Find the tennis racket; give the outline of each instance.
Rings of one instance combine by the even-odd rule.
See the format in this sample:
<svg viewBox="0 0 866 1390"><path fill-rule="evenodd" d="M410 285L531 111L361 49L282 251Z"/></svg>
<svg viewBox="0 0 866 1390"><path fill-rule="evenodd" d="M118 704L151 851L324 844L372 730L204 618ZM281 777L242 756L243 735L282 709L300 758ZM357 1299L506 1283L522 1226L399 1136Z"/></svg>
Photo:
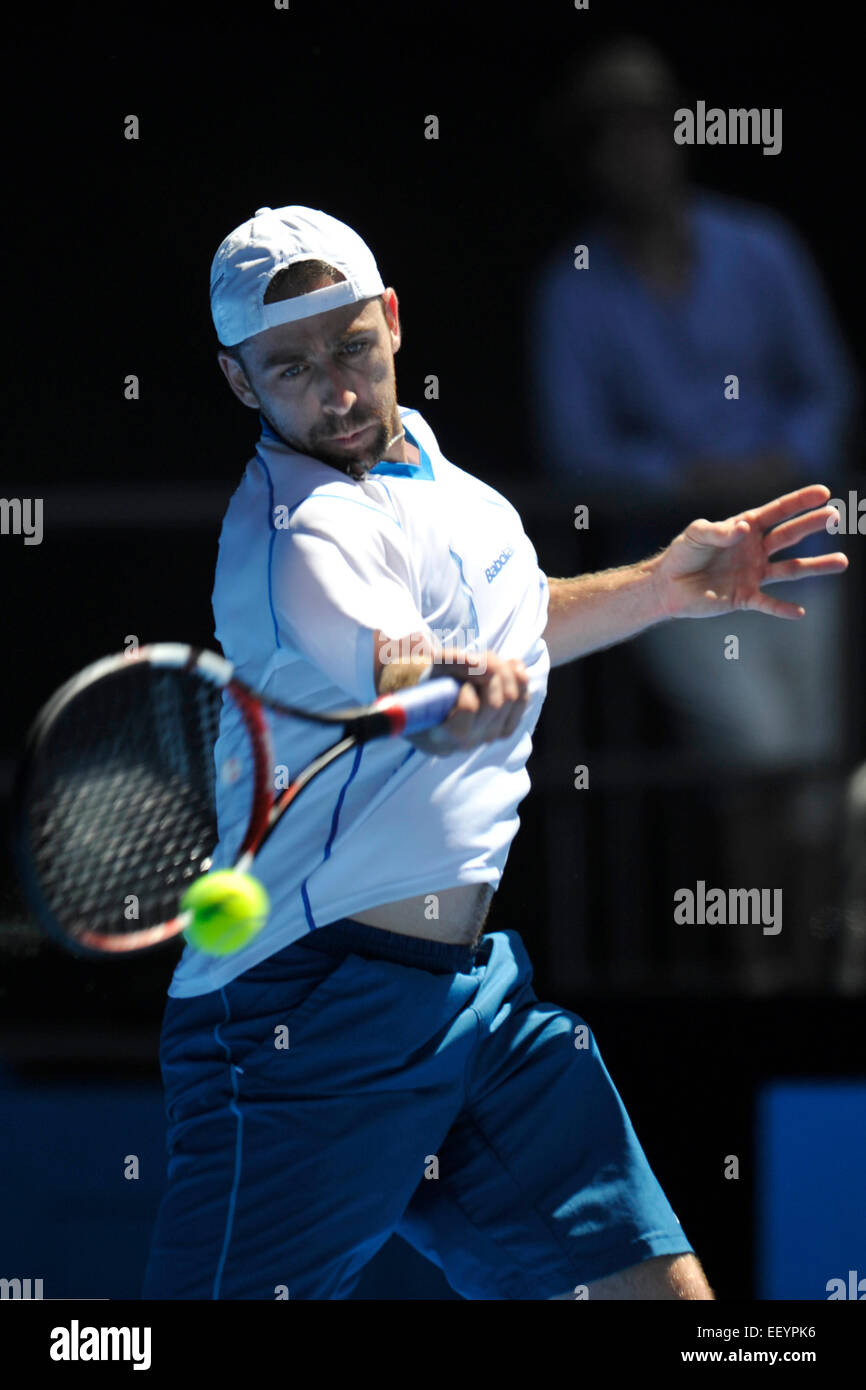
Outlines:
<svg viewBox="0 0 866 1390"><path fill-rule="evenodd" d="M45 704L29 731L13 794L14 848L23 891L36 919L47 934L75 954L108 956L153 948L183 932L191 916L178 908L189 883L210 869L217 838L216 779L237 776L238 766L217 768L214 753L224 700L233 701L240 712L253 774L249 819L232 867L246 873L288 808L312 780L345 752L371 739L417 733L442 723L456 703L460 683L445 677L426 681L362 707L317 713L276 702L237 679L232 663L214 653L175 643L157 643L95 661L65 683ZM277 793L274 789L274 760L267 712L340 728L340 736Z"/></svg>

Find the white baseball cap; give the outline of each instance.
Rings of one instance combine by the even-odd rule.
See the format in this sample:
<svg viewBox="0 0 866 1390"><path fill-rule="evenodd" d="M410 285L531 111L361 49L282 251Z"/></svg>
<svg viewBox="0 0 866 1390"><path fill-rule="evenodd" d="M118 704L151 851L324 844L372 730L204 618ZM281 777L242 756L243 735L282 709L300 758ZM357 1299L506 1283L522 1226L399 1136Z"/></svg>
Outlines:
<svg viewBox="0 0 866 1390"><path fill-rule="evenodd" d="M224 239L213 258L210 279L211 312L219 341L229 348L275 325L290 322L381 294L385 288L373 255L361 237L347 225L320 210L292 204L278 209L263 207ZM265 304L263 299L274 273L297 262L311 259L325 261L346 276L345 280L283 301Z"/></svg>

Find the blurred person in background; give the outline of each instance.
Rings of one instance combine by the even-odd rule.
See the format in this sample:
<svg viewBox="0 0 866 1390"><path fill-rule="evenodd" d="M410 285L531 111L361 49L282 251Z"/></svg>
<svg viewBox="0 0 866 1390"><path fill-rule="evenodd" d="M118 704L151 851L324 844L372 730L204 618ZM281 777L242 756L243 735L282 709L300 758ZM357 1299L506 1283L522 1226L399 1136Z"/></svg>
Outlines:
<svg viewBox="0 0 866 1390"><path fill-rule="evenodd" d="M825 913L821 923L834 948L832 953L835 985L838 992L845 995L866 994L866 761L853 770L845 790L845 831L843 841L844 887L842 907Z"/></svg>
<svg viewBox="0 0 866 1390"><path fill-rule="evenodd" d="M599 518L606 541L605 565L627 564L654 550L695 516L725 516L816 479L842 497L859 385L811 256L783 218L763 207L698 189L688 181L683 147L674 141L674 111L689 105L664 57L642 39L623 38L603 44L577 64L541 117L542 134L561 169L562 217L553 248L533 279L528 300L528 352L538 466ZM686 747L742 775L730 785L725 812L731 881L745 887L786 885L786 920L802 934L839 828L839 784L808 772L833 766L845 753L844 593L840 585L800 582L789 587L807 615L796 624L770 623L758 612L742 612L695 625L674 623L651 629L632 643L633 659L669 712ZM743 984L759 991L785 983L779 952L755 944L743 966ZM838 537L819 535L802 552L817 555L837 548ZM782 800L766 773L798 773ZM739 637L738 659L725 659L725 639ZM588 248L588 268L575 268L577 246ZM738 378L738 399L725 394L732 376ZM746 146L742 159L765 157ZM794 850L800 879L790 873Z"/></svg>

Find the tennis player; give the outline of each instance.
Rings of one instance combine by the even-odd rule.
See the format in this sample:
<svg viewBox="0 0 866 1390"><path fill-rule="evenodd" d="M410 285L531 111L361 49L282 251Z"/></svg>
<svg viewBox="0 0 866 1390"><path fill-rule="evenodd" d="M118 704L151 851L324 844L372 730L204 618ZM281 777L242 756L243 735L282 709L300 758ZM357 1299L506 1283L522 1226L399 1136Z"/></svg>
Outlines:
<svg viewBox="0 0 866 1390"><path fill-rule="evenodd" d="M744 607L791 619L804 610L763 593L762 583L844 570L843 554L772 562L770 556L826 525L828 488L815 485L721 522L695 521L661 553L638 565L570 580L545 577L515 509L497 492L445 458L420 412L397 404L394 359L401 341L397 295L383 283L370 249L353 230L318 209L262 208L221 243L211 269L211 302L222 370L237 399L258 413L261 437L223 520L213 599L217 637L241 678L277 698L314 709L342 708L438 672L462 681L457 706L442 728L418 737L370 743L319 775L256 860L273 907L265 929L236 954L214 959L187 946L169 987L160 1049L168 1118L169 1173L144 1285L145 1299L338 1299L348 1297L368 1261L395 1231L440 1268L451 1286L466 1299L713 1299L694 1249L653 1173L587 1024L577 1015L535 997L530 959L518 932L483 930L529 786L526 765L551 668L623 640L660 621L709 616ZM246 738L227 705L217 746L219 836L214 865L229 864L246 821L251 772L240 757ZM334 736L326 727L276 720L276 780L310 761Z"/></svg>

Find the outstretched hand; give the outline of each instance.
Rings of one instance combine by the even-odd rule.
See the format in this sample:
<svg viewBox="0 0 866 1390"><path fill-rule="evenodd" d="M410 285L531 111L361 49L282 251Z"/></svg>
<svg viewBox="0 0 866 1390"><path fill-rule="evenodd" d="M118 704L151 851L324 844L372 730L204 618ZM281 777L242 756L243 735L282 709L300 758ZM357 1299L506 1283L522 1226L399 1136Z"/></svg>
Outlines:
<svg viewBox="0 0 866 1390"><path fill-rule="evenodd" d="M840 573L848 567L847 557L840 552L813 557L791 558L771 563L770 557L821 530L838 514L834 508L824 505L831 494L827 487L815 484L786 494L760 507L738 513L722 522L695 519L658 557L655 572L659 604L666 617L707 617L747 608L785 619L801 619L806 611L801 607L763 593L762 584Z"/></svg>

